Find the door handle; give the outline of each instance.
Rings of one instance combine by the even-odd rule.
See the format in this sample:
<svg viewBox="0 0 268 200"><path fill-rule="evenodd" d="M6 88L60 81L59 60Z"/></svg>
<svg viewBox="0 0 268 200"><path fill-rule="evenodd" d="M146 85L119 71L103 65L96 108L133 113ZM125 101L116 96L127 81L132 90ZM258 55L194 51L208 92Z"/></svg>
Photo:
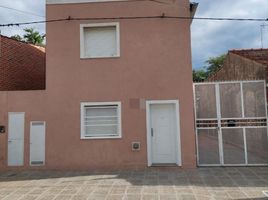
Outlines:
<svg viewBox="0 0 268 200"><path fill-rule="evenodd" d="M11 143L13 141L9 140L8 143Z"/></svg>
<svg viewBox="0 0 268 200"><path fill-rule="evenodd" d="M152 127L151 129L151 135L153 138L154 135L154 131Z"/></svg>

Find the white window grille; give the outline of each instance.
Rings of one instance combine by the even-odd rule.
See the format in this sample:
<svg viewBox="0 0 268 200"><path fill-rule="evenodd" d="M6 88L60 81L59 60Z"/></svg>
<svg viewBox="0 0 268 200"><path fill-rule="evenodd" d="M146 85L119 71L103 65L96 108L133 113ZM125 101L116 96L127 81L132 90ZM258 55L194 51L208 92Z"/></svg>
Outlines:
<svg viewBox="0 0 268 200"><path fill-rule="evenodd" d="M107 102L103 103L81 103L81 138L83 139L106 138L121 138L121 103L119 102Z"/></svg>

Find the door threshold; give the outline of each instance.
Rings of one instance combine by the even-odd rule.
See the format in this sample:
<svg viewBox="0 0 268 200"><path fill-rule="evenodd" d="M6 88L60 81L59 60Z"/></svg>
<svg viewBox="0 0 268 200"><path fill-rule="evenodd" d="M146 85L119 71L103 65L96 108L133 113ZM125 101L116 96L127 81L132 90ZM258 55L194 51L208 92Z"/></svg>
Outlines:
<svg viewBox="0 0 268 200"><path fill-rule="evenodd" d="M152 167L178 167L178 165L174 163L162 163L164 164L160 163L155 163L150 166Z"/></svg>

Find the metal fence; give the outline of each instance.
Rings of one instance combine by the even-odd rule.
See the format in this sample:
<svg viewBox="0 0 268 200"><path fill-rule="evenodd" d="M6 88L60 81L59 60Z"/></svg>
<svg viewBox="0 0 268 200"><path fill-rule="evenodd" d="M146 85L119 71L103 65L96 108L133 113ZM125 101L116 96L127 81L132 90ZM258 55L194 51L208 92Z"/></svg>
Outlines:
<svg viewBox="0 0 268 200"><path fill-rule="evenodd" d="M198 83L194 84L195 108L196 124L196 133L198 161L198 166L231 166L268 165L268 145L267 114L266 87L265 81L234 81L228 82Z"/></svg>

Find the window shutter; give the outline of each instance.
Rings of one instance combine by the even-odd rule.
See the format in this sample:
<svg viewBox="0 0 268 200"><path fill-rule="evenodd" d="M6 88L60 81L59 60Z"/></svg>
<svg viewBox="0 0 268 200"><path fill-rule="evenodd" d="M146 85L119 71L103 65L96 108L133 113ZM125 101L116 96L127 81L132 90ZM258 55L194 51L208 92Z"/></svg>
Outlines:
<svg viewBox="0 0 268 200"><path fill-rule="evenodd" d="M84 40L85 38L84 48L85 56L88 57L108 57L115 56L117 55L117 51L116 30L116 26L109 26L105 27L88 27L84 28Z"/></svg>

